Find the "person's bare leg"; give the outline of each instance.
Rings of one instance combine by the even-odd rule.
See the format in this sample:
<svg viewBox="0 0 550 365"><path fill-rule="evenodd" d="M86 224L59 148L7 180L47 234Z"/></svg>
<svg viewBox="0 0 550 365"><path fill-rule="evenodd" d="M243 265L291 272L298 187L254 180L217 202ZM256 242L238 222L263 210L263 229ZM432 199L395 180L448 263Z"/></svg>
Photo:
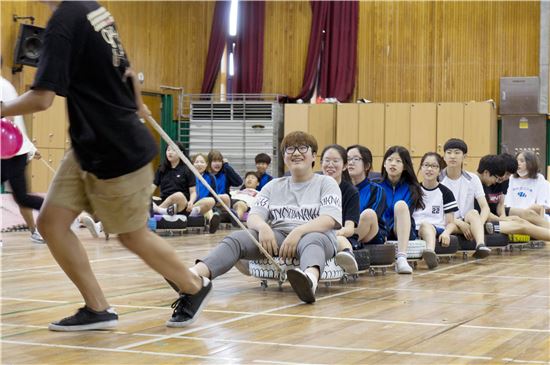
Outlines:
<svg viewBox="0 0 550 365"><path fill-rule="evenodd" d="M357 233L359 242L370 242L378 233L379 228L378 223L378 219L376 213L371 209L366 209L361 213L359 223L355 233Z"/></svg>
<svg viewBox="0 0 550 365"><path fill-rule="evenodd" d="M127 233L119 234L119 238L122 244L139 257L154 270L177 285L183 293L193 294L199 291L202 286L202 282L199 276L191 272L183 262L179 259L175 250L164 240L155 234L148 230L146 226L135 231Z"/></svg>
<svg viewBox="0 0 550 365"><path fill-rule="evenodd" d="M420 226L419 231L419 235L426 243L426 248L429 250L435 251L436 239L436 232L435 228L432 224L422 223Z"/></svg>
<svg viewBox="0 0 550 365"><path fill-rule="evenodd" d="M200 200L196 203L195 202L195 206L199 206L200 210L200 214L203 215L207 212L211 210L214 206L215 205L215 201L213 198L207 197Z"/></svg>
<svg viewBox="0 0 550 365"><path fill-rule="evenodd" d="M550 229L550 222L547 221L544 216L540 214L540 213L533 209L525 209L511 208L509 215L512 216L517 216L537 226L547 228L545 229Z"/></svg>
<svg viewBox="0 0 550 365"><path fill-rule="evenodd" d="M465 215L464 221L470 225L470 229L471 231L477 246L485 243L485 237L484 228L479 213L475 210L471 210Z"/></svg>
<svg viewBox="0 0 550 365"><path fill-rule="evenodd" d="M27 226L31 232L31 233L35 231L36 227L35 220L34 222L33 209L20 206L19 205L19 210Z"/></svg>
<svg viewBox="0 0 550 365"><path fill-rule="evenodd" d="M233 206L233 208L236 212L239 219L242 220L244 215L248 209L248 207L246 203L242 201L237 201Z"/></svg>
<svg viewBox="0 0 550 365"><path fill-rule="evenodd" d="M546 228L539 227L527 221L522 221L515 220L511 221L503 221L499 222L500 229L500 233L509 234L526 234L535 239L540 240L546 241L550 241L550 230Z"/></svg>
<svg viewBox="0 0 550 365"><path fill-rule="evenodd" d="M394 229L398 239L398 249L400 253L406 253L407 251L409 241L411 226L411 222L410 213L409 209L407 205L404 201L400 201L395 204L394 211Z"/></svg>
<svg viewBox="0 0 550 365"><path fill-rule="evenodd" d="M76 286L82 295L86 304L86 306L96 311L103 311L109 307L108 303L91 268L88 256L82 244L74 233L70 228L71 224L80 213L69 209L49 204L46 202L43 207L37 221L38 229L47 243L52 255L69 278Z"/></svg>
<svg viewBox="0 0 550 365"><path fill-rule="evenodd" d="M172 205L176 204L177 206L177 212L181 211L185 209L187 205L187 200L183 193L179 192L178 192L171 195L166 199L159 205L159 208L166 208Z"/></svg>

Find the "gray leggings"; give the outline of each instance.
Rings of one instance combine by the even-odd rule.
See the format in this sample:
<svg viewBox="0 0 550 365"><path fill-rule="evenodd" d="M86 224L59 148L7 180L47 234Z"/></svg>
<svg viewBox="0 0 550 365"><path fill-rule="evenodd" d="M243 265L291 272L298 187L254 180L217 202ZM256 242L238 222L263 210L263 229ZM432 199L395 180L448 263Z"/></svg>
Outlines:
<svg viewBox="0 0 550 365"><path fill-rule="evenodd" d="M264 256L253 242L246 232L242 231L232 233L224 238L216 248L208 254L208 256L201 261L210 269L212 279L213 279L229 271L239 259L255 260L264 258ZM300 260L300 268L303 270L313 266L317 266L322 274L326 261L335 256L335 244L331 235L317 232L304 234L300 240L297 247L297 256ZM273 229L275 238L279 248L287 235L282 232ZM252 230L248 231L258 240L258 232Z"/></svg>

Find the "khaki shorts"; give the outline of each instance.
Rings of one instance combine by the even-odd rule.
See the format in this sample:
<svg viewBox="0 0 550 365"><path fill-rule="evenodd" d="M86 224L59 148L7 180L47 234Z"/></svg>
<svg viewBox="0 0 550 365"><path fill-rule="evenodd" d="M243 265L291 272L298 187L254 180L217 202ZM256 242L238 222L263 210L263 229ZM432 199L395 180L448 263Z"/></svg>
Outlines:
<svg viewBox="0 0 550 365"><path fill-rule="evenodd" d="M110 179L99 179L91 173L82 170L72 150L68 150L49 188L45 203L54 205L69 209L78 213L86 211L98 217L101 221L106 232L115 234L132 232L146 226L149 215L149 209L151 198L153 178L153 171L149 164L131 173Z"/></svg>

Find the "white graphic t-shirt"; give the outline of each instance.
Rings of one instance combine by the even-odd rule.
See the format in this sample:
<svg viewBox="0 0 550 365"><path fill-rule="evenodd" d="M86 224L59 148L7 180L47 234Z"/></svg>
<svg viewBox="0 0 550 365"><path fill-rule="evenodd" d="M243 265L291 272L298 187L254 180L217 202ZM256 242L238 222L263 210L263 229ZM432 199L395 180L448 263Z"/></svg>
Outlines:
<svg viewBox="0 0 550 365"><path fill-rule="evenodd" d="M445 214L458 211L458 206L454 196L450 189L440 183L438 186L432 189L428 189L422 186L422 188L424 195L423 200L426 208L419 210L417 210L412 214L415 222L417 231L420 227L421 223L428 223L434 225L435 227L444 229L446 225L445 220Z"/></svg>
<svg viewBox="0 0 550 365"><path fill-rule="evenodd" d="M322 175L314 174L312 178L305 182L292 182L292 177L288 176L274 179L262 188L261 192L257 195L255 204L251 207L250 214L259 214L274 229L287 233L300 226L322 215L327 215L333 218L339 225L334 229L340 229L342 221L341 192L339 186L333 178Z"/></svg>
<svg viewBox="0 0 550 365"><path fill-rule="evenodd" d="M543 206L546 208L550 208L550 194L548 186L548 183L541 174L538 174L536 179L529 178L525 179L511 176L509 180L509 187L505 199L505 206L508 207L526 209L535 204Z"/></svg>

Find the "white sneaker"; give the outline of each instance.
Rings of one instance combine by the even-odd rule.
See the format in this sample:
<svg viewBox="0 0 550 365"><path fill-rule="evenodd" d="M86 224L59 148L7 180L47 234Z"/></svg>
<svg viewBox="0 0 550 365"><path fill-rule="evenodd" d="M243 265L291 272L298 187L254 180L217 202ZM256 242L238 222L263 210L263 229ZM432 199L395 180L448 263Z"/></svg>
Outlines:
<svg viewBox="0 0 550 365"><path fill-rule="evenodd" d="M395 268L397 273L402 274L412 274L413 270L412 268L407 261L405 257L398 257L396 261Z"/></svg>
<svg viewBox="0 0 550 365"><path fill-rule="evenodd" d="M42 236L40 234L36 228L31 234L31 241L36 242L34 243L44 244L46 243Z"/></svg>
<svg viewBox="0 0 550 365"><path fill-rule="evenodd" d="M101 227L100 223L98 224L94 221L92 217L88 216L83 216L81 219L81 223L85 225L85 226L90 232L94 238L98 238L102 230Z"/></svg>
<svg viewBox="0 0 550 365"><path fill-rule="evenodd" d="M346 273L350 274L354 274L358 272L358 265L353 254L351 252L347 251L341 251L336 254L335 259L336 264L340 266Z"/></svg>

